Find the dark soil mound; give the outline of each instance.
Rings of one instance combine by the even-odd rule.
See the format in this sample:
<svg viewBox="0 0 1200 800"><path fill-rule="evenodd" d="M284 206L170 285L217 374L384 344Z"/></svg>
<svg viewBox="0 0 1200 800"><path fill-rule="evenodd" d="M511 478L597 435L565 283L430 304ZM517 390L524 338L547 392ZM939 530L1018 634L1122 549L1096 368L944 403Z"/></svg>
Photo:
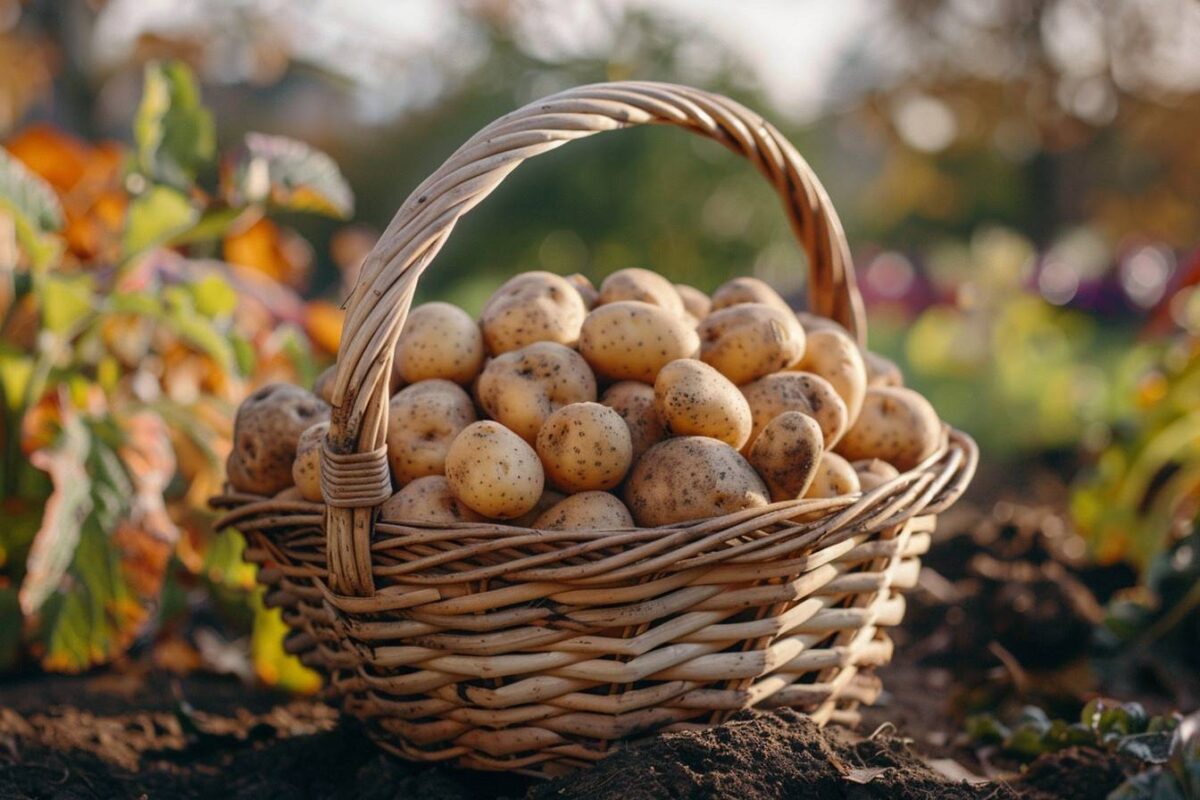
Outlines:
<svg viewBox="0 0 1200 800"><path fill-rule="evenodd" d="M822 730L798 714L786 710L777 714L744 715L712 730L666 734L618 752L588 771L533 788L531 799L657 800L661 798L738 798L744 800L775 798L998 798L1019 796L1005 787L952 783L929 768L897 739L850 741L834 730Z"/></svg>

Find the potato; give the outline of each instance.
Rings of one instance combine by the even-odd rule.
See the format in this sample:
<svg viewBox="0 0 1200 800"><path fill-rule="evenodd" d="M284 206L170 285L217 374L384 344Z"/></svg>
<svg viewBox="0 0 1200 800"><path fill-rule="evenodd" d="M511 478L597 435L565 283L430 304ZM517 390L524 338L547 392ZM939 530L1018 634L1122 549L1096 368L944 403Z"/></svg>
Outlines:
<svg viewBox="0 0 1200 800"><path fill-rule="evenodd" d="M852 462L852 466L858 476L860 485L863 492L868 492L889 481L899 476L899 471L889 463L878 459L866 459Z"/></svg>
<svg viewBox="0 0 1200 800"><path fill-rule="evenodd" d="M674 359L693 357L699 348L697 332L687 325L682 315L639 301L620 301L599 306L589 314L583 324L579 342L579 351L597 373L612 380L635 380L651 384L663 366Z"/></svg>
<svg viewBox="0 0 1200 800"><path fill-rule="evenodd" d="M532 444L546 419L557 409L569 403L596 401L597 389L594 375L582 356L564 345L551 342L538 342L494 358L487 364L477 383L476 395L481 405L490 417L502 423Z"/></svg>
<svg viewBox="0 0 1200 800"><path fill-rule="evenodd" d="M764 427L776 416L786 411L799 411L813 417L821 427L824 440L824 448L828 450L839 441L847 428L847 411L844 403L829 382L819 376L803 372L780 372L765 376L740 388L751 407L753 425L749 441L751 447Z"/></svg>
<svg viewBox="0 0 1200 800"><path fill-rule="evenodd" d="M600 286L598 304L604 305L622 301L638 301L661 307L677 316L684 315L684 303L674 286L664 277L654 272L638 268L628 268L619 270L607 276Z"/></svg>
<svg viewBox="0 0 1200 800"><path fill-rule="evenodd" d="M760 303L746 303L714 311L701 322L698 328L701 344L700 358L712 366L736 384L740 385L776 371L792 367L803 357L805 350L805 333L792 314Z"/></svg>
<svg viewBox="0 0 1200 800"><path fill-rule="evenodd" d="M857 419L866 392L867 376L861 353L857 345L848 335L831 328L824 328L807 334L805 355L797 365L797 369L819 375L828 381L845 403L850 421Z"/></svg>
<svg viewBox="0 0 1200 800"><path fill-rule="evenodd" d="M574 273L574 274L566 276L565 280L573 286L579 293L584 302L585 308L590 311L598 304L599 294L596 288L588 277L580 273Z"/></svg>
<svg viewBox="0 0 1200 800"><path fill-rule="evenodd" d="M621 381L609 387L601 398L601 403L614 409L623 419L629 429L632 445L632 458L635 463L649 447L666 438L666 433L655 409L655 394L653 386L635 381Z"/></svg>
<svg viewBox="0 0 1200 800"><path fill-rule="evenodd" d="M443 524L487 521L483 517L467 506L452 493L447 478L441 475L428 475L414 480L392 495L381 507L380 515L383 521L399 523L420 522Z"/></svg>
<svg viewBox="0 0 1200 800"><path fill-rule="evenodd" d="M724 283L713 293L711 300L711 312L742 304L765 304L785 312L792 317L792 309L770 285L759 279L751 277L738 277Z"/></svg>
<svg viewBox="0 0 1200 800"><path fill-rule="evenodd" d="M445 460L445 476L453 495L479 514L496 519L514 519L531 510L542 496L545 480L542 464L533 448L522 438L499 423L490 419L468 425L451 444Z"/></svg>
<svg viewBox="0 0 1200 800"><path fill-rule="evenodd" d="M460 384L470 384L482 369L485 354L482 334L474 320L462 309L444 302L430 302L413 308L408 315L395 349L394 366L396 373L403 382L409 384L431 379L444 379Z"/></svg>
<svg viewBox="0 0 1200 800"><path fill-rule="evenodd" d="M814 419L800 411L787 411L773 418L763 429L750 449L749 460L768 486L773 501L791 500L803 497L816 476L823 449L823 435L820 427Z"/></svg>
<svg viewBox="0 0 1200 800"><path fill-rule="evenodd" d="M826 317L803 311L798 311L794 314L808 335L819 330L834 330L840 332L849 336L848 331L840 324Z"/></svg>
<svg viewBox="0 0 1200 800"><path fill-rule="evenodd" d="M565 494L551 489L545 489L542 495L532 509L520 516L507 521L507 524L515 527L532 528L541 515L567 497Z"/></svg>
<svg viewBox="0 0 1200 800"><path fill-rule="evenodd" d="M624 493L626 504L640 526L649 527L673 524L722 515L745 509L767 505L769 494L766 486L747 461L729 445L706 437L680 437L666 440L650 448L635 465L626 484Z"/></svg>
<svg viewBox="0 0 1200 800"><path fill-rule="evenodd" d="M926 399L915 391L899 387L868 388L860 415L838 446L837 451L850 460L877 458L887 462L902 472L911 469L938 449L942 435L942 424L935 411Z"/></svg>
<svg viewBox="0 0 1200 800"><path fill-rule="evenodd" d="M843 458L835 453L826 452L822 456L814 479L804 496L808 498L831 498L859 492L860 488L858 476L852 466Z"/></svg>
<svg viewBox="0 0 1200 800"><path fill-rule="evenodd" d="M327 403L299 387L278 383L261 387L244 400L237 411L234 424L233 445L227 464L227 473L230 484L237 490L265 496L271 496L293 484L292 469L300 436L314 424L328 420L330 409Z"/></svg>
<svg viewBox="0 0 1200 800"><path fill-rule="evenodd" d="M656 378L654 387L655 411L665 430L672 435L707 436L724 442L738 450L745 444L750 434L752 421L749 405L736 386L715 369L704 362L692 359L680 359L665 365Z"/></svg>
<svg viewBox="0 0 1200 800"><path fill-rule="evenodd" d="M298 441L295 459L292 466L292 475L294 484L298 488L303 499L315 502L323 502L320 475L320 471L323 443L329 428L329 422L321 422L306 429L301 435Z"/></svg>
<svg viewBox="0 0 1200 800"><path fill-rule="evenodd" d="M867 374L868 387L874 388L881 387L904 387L903 374L897 365L889 359L872 351L864 350L862 354Z"/></svg>
<svg viewBox="0 0 1200 800"><path fill-rule="evenodd" d="M632 444L629 430L621 416L613 409L595 402L582 402L561 407L548 417L537 436L536 449L551 484L569 493L613 488L622 481L632 462Z"/></svg>
<svg viewBox="0 0 1200 800"><path fill-rule="evenodd" d="M481 312L480 323L485 344L489 354L498 355L525 347L536 342L547 341L573 347L578 340L580 328L587 313L584 301L574 286L561 277L545 271L521 273L503 284L490 298Z"/></svg>
<svg viewBox="0 0 1200 800"><path fill-rule="evenodd" d="M686 284L675 283L674 287L682 300L685 310L690 316L698 321L707 316L712 309L712 301L703 291Z"/></svg>
<svg viewBox="0 0 1200 800"><path fill-rule="evenodd" d="M596 530L601 531L629 529L635 527L629 511L619 499L610 493L597 491L589 491L570 496L553 506L539 517L531 527L544 530Z"/></svg>
<svg viewBox="0 0 1200 800"><path fill-rule="evenodd" d="M446 454L451 444L461 431L477 419L473 402L464 389L449 380L431 379L410 385L395 395L389 404L386 440L390 468L397 485L402 486L420 477L443 474Z"/></svg>

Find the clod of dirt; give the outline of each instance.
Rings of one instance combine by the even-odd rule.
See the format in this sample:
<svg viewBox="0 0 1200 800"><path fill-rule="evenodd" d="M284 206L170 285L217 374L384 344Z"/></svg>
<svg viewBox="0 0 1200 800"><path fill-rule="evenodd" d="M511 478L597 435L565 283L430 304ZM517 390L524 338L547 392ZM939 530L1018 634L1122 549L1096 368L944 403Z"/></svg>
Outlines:
<svg viewBox="0 0 1200 800"><path fill-rule="evenodd" d="M1023 795L1031 800L1054 798L1058 800L1089 800L1106 797L1130 775L1137 771L1136 762L1120 755L1089 748L1074 747L1039 757L1027 770L1020 781Z"/></svg>
<svg viewBox="0 0 1200 800"><path fill-rule="evenodd" d="M901 740L886 738L852 742L834 729L823 730L799 714L784 710L776 714L744 713L716 729L665 734L618 751L592 768L533 788L528 796L533 800L656 800L660 798L736 798L740 800L799 797L812 798L911 798L924 800L1019 797L1013 790L992 784L980 787L946 780L913 754Z"/></svg>

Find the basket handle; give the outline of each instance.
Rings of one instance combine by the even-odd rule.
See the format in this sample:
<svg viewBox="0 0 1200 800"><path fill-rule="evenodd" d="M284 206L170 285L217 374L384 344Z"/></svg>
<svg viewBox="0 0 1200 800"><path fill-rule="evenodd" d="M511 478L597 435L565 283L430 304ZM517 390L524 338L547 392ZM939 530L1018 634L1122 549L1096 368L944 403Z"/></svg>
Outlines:
<svg viewBox="0 0 1200 800"><path fill-rule="evenodd" d="M473 136L407 198L367 258L348 303L333 389L333 411L322 463L330 587L344 594L366 596L375 593L369 549L375 511L390 494L385 441L388 405L388 382L395 345L410 307L418 278L443 246L459 219L484 199L524 160L594 133L645 124L671 124L710 138L750 160L779 193L795 235L808 255L810 308L841 323L862 343L866 334L863 309L844 232L827 194L807 163L776 128L738 103L713 93L666 83L616 82L579 87L548 97L503 116Z"/></svg>

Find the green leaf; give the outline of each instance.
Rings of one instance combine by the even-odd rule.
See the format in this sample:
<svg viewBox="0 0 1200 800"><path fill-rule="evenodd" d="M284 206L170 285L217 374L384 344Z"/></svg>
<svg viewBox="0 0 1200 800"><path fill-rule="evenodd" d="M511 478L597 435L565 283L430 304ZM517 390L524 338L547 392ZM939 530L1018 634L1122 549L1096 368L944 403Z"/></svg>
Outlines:
<svg viewBox="0 0 1200 800"><path fill-rule="evenodd" d="M267 204L282 209L311 212L346 220L354 213L354 199L351 189L335 163L328 155L302 142L285 137L250 132L246 134L244 147L232 167L223 174L223 188L227 203L236 208L248 204Z"/></svg>
<svg viewBox="0 0 1200 800"><path fill-rule="evenodd" d="M21 408L25 401L25 396L34 368L34 360L32 356L4 345L0 352L0 392L2 392L2 402L7 409L14 410Z"/></svg>
<svg viewBox="0 0 1200 800"><path fill-rule="evenodd" d="M133 200L130 206L123 241L124 257L129 258L161 244L194 226L199 217L199 212L182 192L165 186L153 186Z"/></svg>
<svg viewBox="0 0 1200 800"><path fill-rule="evenodd" d="M46 275L41 287L40 296L43 324L50 331L57 334L64 334L73 328L92 311L93 305L94 281L90 274L64 274L54 273Z"/></svg>
<svg viewBox="0 0 1200 800"><path fill-rule="evenodd" d="M198 87L189 68L180 61L149 62L145 69L143 96L134 121L134 130L138 164L144 175L184 190L192 183L199 168L211 161L215 153L215 129L211 113L201 105Z"/></svg>
<svg viewBox="0 0 1200 800"><path fill-rule="evenodd" d="M64 407L61 434L53 447L35 452L29 458L33 465L49 474L53 483L53 491L46 503L41 526L36 534L27 560L26 573L19 592L20 607L26 616L36 613L58 588L75 554L84 521L92 512L95 504L86 465L90 447L89 432L77 415Z"/></svg>
<svg viewBox="0 0 1200 800"><path fill-rule="evenodd" d="M219 274L209 273L192 284L191 289L196 310L201 314L211 318L228 316L236 309L238 301L237 292Z"/></svg>
<svg viewBox="0 0 1200 800"><path fill-rule="evenodd" d="M168 287L163 293L167 306L164 321L192 345L211 357L223 371L232 372L236 366L236 359L233 348L229 341L213 327L211 321L197 313L191 293L182 287Z"/></svg>
<svg viewBox="0 0 1200 800"><path fill-rule="evenodd" d="M56 260L62 250L62 241L53 235L63 227L63 212L55 192L42 178L31 171L4 149L0 147L0 222L6 216L12 220L17 243L24 251L34 266L40 268L48 266Z"/></svg>

